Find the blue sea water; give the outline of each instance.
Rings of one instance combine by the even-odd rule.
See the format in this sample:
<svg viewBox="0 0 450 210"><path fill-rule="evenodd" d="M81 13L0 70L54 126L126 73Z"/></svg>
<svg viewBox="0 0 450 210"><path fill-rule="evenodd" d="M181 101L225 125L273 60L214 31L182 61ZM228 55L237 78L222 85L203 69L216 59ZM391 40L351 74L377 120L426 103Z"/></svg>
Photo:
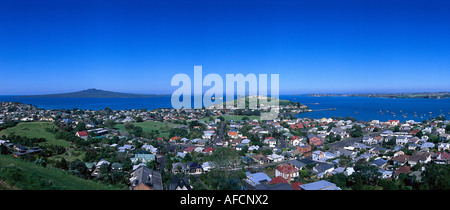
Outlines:
<svg viewBox="0 0 450 210"><path fill-rule="evenodd" d="M310 107L313 110L317 110L333 108L337 110L310 112L295 115L298 117L308 117L318 119L325 117L345 117L347 116L354 117L358 120L368 121L373 119L377 119L382 121L393 120L398 120L402 121L411 120L418 122L434 117L443 116L450 120L450 98L444 99L396 99L380 98L358 97L310 97L305 95L299 96L285 95L281 95L279 99L284 99L299 102ZM0 96L0 102L12 101L35 105L39 108L52 109L71 109L75 108L91 110L98 110L108 107L114 110L122 110L141 109L145 108L149 110L160 108L172 108L171 101L171 96L144 98L25 98L9 96Z"/></svg>

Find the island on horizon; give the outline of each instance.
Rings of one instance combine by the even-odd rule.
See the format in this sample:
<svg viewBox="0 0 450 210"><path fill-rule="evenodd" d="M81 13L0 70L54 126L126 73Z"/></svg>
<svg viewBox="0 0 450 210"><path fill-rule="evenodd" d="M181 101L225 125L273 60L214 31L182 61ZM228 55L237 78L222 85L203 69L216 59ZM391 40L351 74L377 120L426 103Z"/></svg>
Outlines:
<svg viewBox="0 0 450 210"><path fill-rule="evenodd" d="M14 96L17 97L31 97L35 98L39 97L60 98L141 98L156 97L160 97L169 96L166 94L141 94L123 93L108 91L92 88L84 90L75 92L65 93L53 94L31 95L26 95Z"/></svg>

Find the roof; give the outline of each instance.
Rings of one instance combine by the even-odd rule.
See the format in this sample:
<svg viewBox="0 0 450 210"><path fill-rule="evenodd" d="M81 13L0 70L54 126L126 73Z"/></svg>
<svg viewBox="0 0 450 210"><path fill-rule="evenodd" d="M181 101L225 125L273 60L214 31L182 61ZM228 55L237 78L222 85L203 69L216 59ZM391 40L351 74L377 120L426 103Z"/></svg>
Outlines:
<svg viewBox="0 0 450 210"><path fill-rule="evenodd" d="M76 133L80 136L88 136L88 135L87 131L79 131Z"/></svg>
<svg viewBox="0 0 450 210"><path fill-rule="evenodd" d="M249 174L248 173L247 178L257 185L258 184L260 184L260 182L266 180L268 182L270 182L272 179L266 174L261 172L257 172L259 173Z"/></svg>
<svg viewBox="0 0 450 210"><path fill-rule="evenodd" d="M320 180L322 181L319 181L311 183L300 185L300 188L304 190L342 190L333 183L324 180Z"/></svg>
<svg viewBox="0 0 450 210"><path fill-rule="evenodd" d="M304 184L298 181L294 182L291 184L291 185L294 190L300 190L300 188L301 190L300 185L302 185Z"/></svg>
<svg viewBox="0 0 450 210"><path fill-rule="evenodd" d="M395 176L399 176L401 173L405 173L406 174L410 172L411 168L410 166L403 166L399 168L394 172L394 173Z"/></svg>
<svg viewBox="0 0 450 210"><path fill-rule="evenodd" d="M292 165L284 164L280 164L276 169L281 172L285 174L291 174L299 171L294 167Z"/></svg>
<svg viewBox="0 0 450 210"><path fill-rule="evenodd" d="M268 183L272 184L287 183L288 183L288 181L282 177L280 176L278 176L274 178Z"/></svg>

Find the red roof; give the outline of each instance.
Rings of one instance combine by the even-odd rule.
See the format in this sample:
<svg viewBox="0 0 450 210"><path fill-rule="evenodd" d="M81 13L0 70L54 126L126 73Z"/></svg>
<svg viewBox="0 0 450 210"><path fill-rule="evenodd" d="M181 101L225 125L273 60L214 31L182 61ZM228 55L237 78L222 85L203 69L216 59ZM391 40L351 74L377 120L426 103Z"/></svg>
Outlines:
<svg viewBox="0 0 450 210"><path fill-rule="evenodd" d="M288 181L282 177L280 176L278 176L274 178L268 183L272 184L287 183L288 183Z"/></svg>
<svg viewBox="0 0 450 210"><path fill-rule="evenodd" d="M294 190L300 190L300 185L302 185L304 184L298 181L295 182L291 184L292 188L294 188Z"/></svg>
<svg viewBox="0 0 450 210"><path fill-rule="evenodd" d="M285 174L290 174L298 172L298 170L294 167L292 165L286 164L280 164L276 169L281 172Z"/></svg>
<svg viewBox="0 0 450 210"><path fill-rule="evenodd" d="M402 173L405 173L406 174L410 172L411 167L409 166L403 166L399 168L395 171L394 175L398 176Z"/></svg>
<svg viewBox="0 0 450 210"><path fill-rule="evenodd" d="M196 147L189 147L183 150L187 152L193 152L191 151L195 150Z"/></svg>
<svg viewBox="0 0 450 210"><path fill-rule="evenodd" d="M87 131L79 131L77 132L78 136L82 137L80 136L88 136L88 135Z"/></svg>
<svg viewBox="0 0 450 210"><path fill-rule="evenodd" d="M214 148L207 148L203 151L206 152L213 152L214 150Z"/></svg>

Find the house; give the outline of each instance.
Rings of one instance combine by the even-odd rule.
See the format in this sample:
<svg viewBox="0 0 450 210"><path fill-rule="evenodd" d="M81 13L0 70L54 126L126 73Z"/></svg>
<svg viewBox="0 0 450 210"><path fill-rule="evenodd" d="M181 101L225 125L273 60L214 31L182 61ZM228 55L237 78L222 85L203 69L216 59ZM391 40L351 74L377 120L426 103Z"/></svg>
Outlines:
<svg viewBox="0 0 450 210"><path fill-rule="evenodd" d="M156 160L156 156L153 154L135 154L134 156L129 159L131 160L133 164L142 163L146 164L146 163Z"/></svg>
<svg viewBox="0 0 450 210"><path fill-rule="evenodd" d="M402 136L398 136L396 139L396 144L399 145L403 145L408 143L408 139L407 136L406 136L400 135Z"/></svg>
<svg viewBox="0 0 450 210"><path fill-rule="evenodd" d="M319 146L323 144L323 140L316 135L314 134L309 134L308 136L308 140L309 142L308 143L313 146Z"/></svg>
<svg viewBox="0 0 450 210"><path fill-rule="evenodd" d="M163 190L162 178L160 173L156 171L154 171L150 169L145 166L141 166L131 172L130 184L130 188L133 190Z"/></svg>
<svg viewBox="0 0 450 210"><path fill-rule="evenodd" d="M438 164L449 164L450 162L450 153L446 153L446 152L441 153L439 152L437 157L435 158L434 162Z"/></svg>
<svg viewBox="0 0 450 210"><path fill-rule="evenodd" d="M186 177L180 177L174 176L171 181L167 187L167 190L191 190L193 189L191 185L189 183L189 179Z"/></svg>
<svg viewBox="0 0 450 210"><path fill-rule="evenodd" d="M196 148L197 147L189 147L185 149L184 148L183 153L185 153L185 154L193 152Z"/></svg>
<svg viewBox="0 0 450 210"><path fill-rule="evenodd" d="M264 164L269 163L269 159L263 155L256 155L252 156L255 161L260 164Z"/></svg>
<svg viewBox="0 0 450 210"><path fill-rule="evenodd" d="M201 174L203 171L203 169L201 165L197 162L188 162L187 165L187 169L190 174Z"/></svg>
<svg viewBox="0 0 450 210"><path fill-rule="evenodd" d="M401 167L396 170L395 170L393 175L397 178L401 173L408 174L410 172L411 168L410 166L403 166Z"/></svg>
<svg viewBox="0 0 450 210"><path fill-rule="evenodd" d="M373 137L369 136L364 136L362 140L362 143L369 144L376 144L377 142Z"/></svg>
<svg viewBox="0 0 450 210"><path fill-rule="evenodd" d="M410 157L409 155L397 155L399 156L395 156L392 160L393 160L393 164L396 165L401 165L401 166L408 162L408 161Z"/></svg>
<svg viewBox="0 0 450 210"><path fill-rule="evenodd" d="M374 161L370 162L370 165L377 166L375 167L381 168L385 167L387 163L387 160L380 158L376 159Z"/></svg>
<svg viewBox="0 0 450 210"><path fill-rule="evenodd" d="M114 171L119 172L123 171L123 164L121 164L116 162L112 164L111 165L111 170Z"/></svg>
<svg viewBox="0 0 450 210"><path fill-rule="evenodd" d="M174 174L181 173L185 173L187 172L187 168L186 164L179 162L177 163L173 163L172 166L172 171Z"/></svg>
<svg viewBox="0 0 450 210"><path fill-rule="evenodd" d="M435 144L430 142L427 142L423 143L420 147L421 150L426 150L427 148L430 149L435 147Z"/></svg>
<svg viewBox="0 0 450 210"><path fill-rule="evenodd" d="M303 170L301 169L307 165L305 164L304 163L297 160L293 160L289 161L289 163L290 164L298 170Z"/></svg>
<svg viewBox="0 0 450 210"><path fill-rule="evenodd" d="M418 163L422 164L427 163L431 161L431 153L427 152L423 152L420 151L416 152L409 158L408 163L409 164L413 166L417 164Z"/></svg>
<svg viewBox="0 0 450 210"><path fill-rule="evenodd" d="M233 139L237 139L239 136L240 135L236 132L232 131L228 131L228 136Z"/></svg>
<svg viewBox="0 0 450 210"><path fill-rule="evenodd" d="M280 164L275 170L275 176L280 176L289 181L289 182L293 180L295 178L299 176L299 174L298 169L297 169L291 165L287 164Z"/></svg>
<svg viewBox="0 0 450 210"><path fill-rule="evenodd" d="M306 156L306 157L311 155L311 149L312 149L310 145L305 145L301 146L298 146L297 148L297 152L298 150L299 154Z"/></svg>
<svg viewBox="0 0 450 210"><path fill-rule="evenodd" d="M268 146L272 148L276 146L277 142L277 140L273 137L268 137L262 142L265 144L270 145Z"/></svg>
<svg viewBox="0 0 450 210"><path fill-rule="evenodd" d="M304 184L298 181L296 181L291 184L291 185L294 190L300 190L300 188L301 190L300 185L302 185Z"/></svg>
<svg viewBox="0 0 450 210"><path fill-rule="evenodd" d="M337 187L336 184L323 180L319 181L306 184L300 185L301 190L341 190L341 188Z"/></svg>
<svg viewBox="0 0 450 210"><path fill-rule="evenodd" d="M260 172L252 174L248 172L246 172L246 177L245 181L250 185L254 187L257 185L262 184L268 184L272 180L267 174Z"/></svg>
<svg viewBox="0 0 450 210"><path fill-rule="evenodd" d="M312 153L312 160L314 161L321 162L325 162L331 159L338 157L338 156L332 153L328 152L323 152L319 150L317 150Z"/></svg>
<svg viewBox="0 0 450 210"><path fill-rule="evenodd" d="M317 174L318 178L322 178L322 177L331 173L334 169L334 165L323 163L319 163L318 165L314 166L312 171L316 174Z"/></svg>
<svg viewBox="0 0 450 210"><path fill-rule="evenodd" d="M75 135L78 137L85 139L88 138L88 134L87 131L78 131Z"/></svg>
<svg viewBox="0 0 450 210"><path fill-rule="evenodd" d="M211 147L205 149L204 148L203 153L208 154L212 154L215 149L213 148L209 148Z"/></svg>
<svg viewBox="0 0 450 210"><path fill-rule="evenodd" d="M276 177L272 179L269 183L270 184L275 184L288 183L288 181L284 178L280 176L276 176Z"/></svg>
<svg viewBox="0 0 450 210"><path fill-rule="evenodd" d="M270 154L272 155L267 155L267 159L269 159L269 162L273 162L274 163L283 161L284 157L284 156L279 155L275 154Z"/></svg>

